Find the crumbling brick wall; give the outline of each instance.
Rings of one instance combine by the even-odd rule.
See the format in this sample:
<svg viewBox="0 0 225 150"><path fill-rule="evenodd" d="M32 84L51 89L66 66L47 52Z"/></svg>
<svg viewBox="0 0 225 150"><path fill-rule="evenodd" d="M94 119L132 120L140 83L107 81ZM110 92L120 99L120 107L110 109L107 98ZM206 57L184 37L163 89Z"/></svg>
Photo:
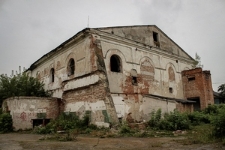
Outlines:
<svg viewBox="0 0 225 150"><path fill-rule="evenodd" d="M207 107L208 105L213 104L214 104L213 95L213 91L212 87L211 76L210 71L202 71L202 68L196 68L194 69L182 71L182 78L184 90L186 100L187 99L194 100L195 98L199 98L200 102L200 109L203 109Z"/></svg>
<svg viewBox="0 0 225 150"><path fill-rule="evenodd" d="M176 109L180 112L193 112L193 103L177 103L176 105Z"/></svg>

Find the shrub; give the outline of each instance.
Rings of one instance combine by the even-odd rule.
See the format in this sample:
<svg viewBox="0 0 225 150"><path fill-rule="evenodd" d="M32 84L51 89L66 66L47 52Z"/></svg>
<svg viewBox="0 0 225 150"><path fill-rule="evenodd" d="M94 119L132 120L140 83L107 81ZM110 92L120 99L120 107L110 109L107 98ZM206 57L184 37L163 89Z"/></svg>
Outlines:
<svg viewBox="0 0 225 150"><path fill-rule="evenodd" d="M191 124L195 126L198 125L202 124L203 123L207 123L205 124L210 123L210 115L208 114L203 113L205 112L194 111L196 112L190 113L188 115L188 119L190 120Z"/></svg>
<svg viewBox="0 0 225 150"><path fill-rule="evenodd" d="M151 118L148 123L149 126L155 129L158 129L159 128L159 124L161 119L161 109L158 109L155 113L154 109L151 114Z"/></svg>
<svg viewBox="0 0 225 150"><path fill-rule="evenodd" d="M165 114L164 119L164 120L160 122L160 128L166 130L178 130L189 129L190 127L190 122L188 118L186 113L181 113L176 110L173 110L175 111L168 113L170 114Z"/></svg>
<svg viewBox="0 0 225 150"><path fill-rule="evenodd" d="M214 114L218 113L218 109L219 109L218 105L210 105L202 111L206 114Z"/></svg>
<svg viewBox="0 0 225 150"><path fill-rule="evenodd" d="M164 115L164 118L161 118L161 109L158 109L157 112L153 111L151 117L150 122L149 120L148 125L154 129L171 130L176 130L189 129L190 127L190 122L186 113L181 113L176 110L175 110L172 112L168 113Z"/></svg>
<svg viewBox="0 0 225 150"><path fill-rule="evenodd" d="M130 134L134 133L128 125L127 123L123 123L121 127L120 126L120 130L119 133L122 134L126 134L130 135Z"/></svg>
<svg viewBox="0 0 225 150"><path fill-rule="evenodd" d="M216 138L224 138L225 136L225 110L224 108L220 108L218 111L218 114L213 116L211 121L213 126L214 126L214 128L213 133Z"/></svg>
<svg viewBox="0 0 225 150"><path fill-rule="evenodd" d="M61 130L66 131L68 131L72 129L82 129L84 130L89 127L89 117L90 116L86 115L81 119L79 119L79 117L72 113L67 114L63 113L55 120L53 120L44 127L36 127L34 131L36 133L41 134L56 133L56 132ZM91 127L95 128L94 127L93 124Z"/></svg>
<svg viewBox="0 0 225 150"><path fill-rule="evenodd" d="M13 131L12 124L12 118L10 114L8 113L4 113L0 115L0 133L4 133Z"/></svg>

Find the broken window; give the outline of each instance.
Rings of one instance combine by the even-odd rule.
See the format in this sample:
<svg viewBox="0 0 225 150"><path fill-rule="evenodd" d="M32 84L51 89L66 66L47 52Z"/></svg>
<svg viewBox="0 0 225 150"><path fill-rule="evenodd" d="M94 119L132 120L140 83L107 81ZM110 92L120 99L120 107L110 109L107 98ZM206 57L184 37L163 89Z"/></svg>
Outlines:
<svg viewBox="0 0 225 150"><path fill-rule="evenodd" d="M169 93L173 93L173 88L171 87L169 87Z"/></svg>
<svg viewBox="0 0 225 150"><path fill-rule="evenodd" d="M194 75L193 77L188 77L188 81L194 81L195 79Z"/></svg>
<svg viewBox="0 0 225 150"><path fill-rule="evenodd" d="M136 86L137 86L137 77L132 77L132 84Z"/></svg>
<svg viewBox="0 0 225 150"><path fill-rule="evenodd" d="M138 82L137 81L137 71L134 69L132 69L130 73L132 78L132 85L133 85L137 86Z"/></svg>
<svg viewBox="0 0 225 150"><path fill-rule="evenodd" d="M75 63L74 59L71 58L69 61L68 68L68 76L73 75L74 75L75 67Z"/></svg>
<svg viewBox="0 0 225 150"><path fill-rule="evenodd" d="M121 72L122 64L121 66L121 61L120 57L116 55L112 55L110 59L110 63L111 71L114 72Z"/></svg>
<svg viewBox="0 0 225 150"><path fill-rule="evenodd" d="M153 38L154 42L158 42L158 33L154 32L153 33Z"/></svg>
<svg viewBox="0 0 225 150"><path fill-rule="evenodd" d="M51 82L54 82L54 75L55 73L54 68L51 68L50 72L50 76Z"/></svg>
<svg viewBox="0 0 225 150"><path fill-rule="evenodd" d="M154 44L158 47L160 47L159 38L158 37L158 33L154 32L153 31L153 36Z"/></svg>

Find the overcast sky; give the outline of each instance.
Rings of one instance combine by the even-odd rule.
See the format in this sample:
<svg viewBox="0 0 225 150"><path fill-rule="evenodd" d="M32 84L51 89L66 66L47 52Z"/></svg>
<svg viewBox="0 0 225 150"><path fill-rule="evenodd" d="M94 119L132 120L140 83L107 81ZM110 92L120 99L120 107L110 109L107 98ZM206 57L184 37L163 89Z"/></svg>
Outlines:
<svg viewBox="0 0 225 150"><path fill-rule="evenodd" d="M217 92L217 88L220 84L225 83L225 8L225 0L136 0L0 0L0 74L4 73L11 74L11 70L18 70L18 66L29 68L30 65L42 56L62 43L80 31L88 26L88 15L89 17L89 27L125 26L130 25L157 25L163 31L190 55L194 58L196 52L200 57L205 70L211 70L213 87Z"/></svg>

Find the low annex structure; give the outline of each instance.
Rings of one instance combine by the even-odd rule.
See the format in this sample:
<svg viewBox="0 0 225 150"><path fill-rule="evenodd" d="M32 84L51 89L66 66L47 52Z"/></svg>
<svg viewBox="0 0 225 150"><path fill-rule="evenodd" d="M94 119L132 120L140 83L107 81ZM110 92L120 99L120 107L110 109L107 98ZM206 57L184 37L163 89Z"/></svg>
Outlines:
<svg viewBox="0 0 225 150"><path fill-rule="evenodd" d="M53 92L53 97L61 99L61 112L72 112L82 116L86 113L90 115L92 124L101 125L106 125L109 123L118 123L119 120L126 120L136 122L146 121L150 119L150 113L154 110L161 108L163 113L169 112L175 109L182 111L192 111L204 108L208 105L213 103L213 95L210 72L201 70L201 68L191 69L194 59L190 56L161 30L155 25L108 27L100 28L87 28L81 31L33 63L28 70L29 75L37 78L45 83L45 89Z"/></svg>

